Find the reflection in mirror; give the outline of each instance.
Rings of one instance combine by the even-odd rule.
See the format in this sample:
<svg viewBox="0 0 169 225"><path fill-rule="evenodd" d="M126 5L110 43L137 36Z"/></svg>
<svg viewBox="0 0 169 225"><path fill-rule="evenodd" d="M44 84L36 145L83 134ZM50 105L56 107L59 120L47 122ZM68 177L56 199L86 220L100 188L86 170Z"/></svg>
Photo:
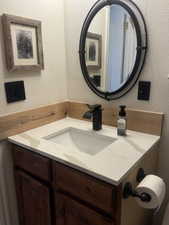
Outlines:
<svg viewBox="0 0 169 225"><path fill-rule="evenodd" d="M96 87L102 91L107 92L114 92L124 85L129 78L133 70L135 64L137 51L137 39L135 27L133 23L132 19L130 15L125 8L119 5L113 5L111 6L107 6L103 8L96 14L91 23L89 27L86 39L85 48L86 53L85 58L89 76L91 81L94 85Z"/></svg>

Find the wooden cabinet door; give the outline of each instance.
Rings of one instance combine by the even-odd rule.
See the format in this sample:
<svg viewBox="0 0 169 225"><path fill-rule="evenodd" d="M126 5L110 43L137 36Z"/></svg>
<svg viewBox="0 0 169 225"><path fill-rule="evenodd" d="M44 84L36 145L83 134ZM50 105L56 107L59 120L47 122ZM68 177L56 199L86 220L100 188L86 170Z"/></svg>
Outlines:
<svg viewBox="0 0 169 225"><path fill-rule="evenodd" d="M112 225L114 224L112 220L98 213L84 205L63 194L55 193L55 199L56 221L56 225Z"/></svg>
<svg viewBox="0 0 169 225"><path fill-rule="evenodd" d="M23 172L22 172L18 170L15 171L16 179L16 187L18 202L19 213L20 219L20 225L51 225L51 221L50 202L50 196L48 187L47 187L34 179L27 175Z"/></svg>
<svg viewBox="0 0 169 225"><path fill-rule="evenodd" d="M111 215L115 214L117 202L116 203L117 197L118 188L112 185L106 183L74 169L68 167L62 164L57 162L53 162L53 177L54 183L56 188L58 188L63 191L64 191L93 206L102 210Z"/></svg>

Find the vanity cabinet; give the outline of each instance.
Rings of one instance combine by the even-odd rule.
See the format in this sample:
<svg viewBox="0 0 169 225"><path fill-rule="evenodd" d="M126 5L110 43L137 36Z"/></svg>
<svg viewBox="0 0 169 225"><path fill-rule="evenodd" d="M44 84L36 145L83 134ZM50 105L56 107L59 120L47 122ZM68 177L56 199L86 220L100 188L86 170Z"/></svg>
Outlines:
<svg viewBox="0 0 169 225"><path fill-rule="evenodd" d="M139 167L143 167L149 172L154 170L156 166L156 162L155 151L151 151L129 174L119 185L112 185L63 164L13 144L12 146L13 150L14 168L19 215L20 217L20 225L136 225L146 225L151 224L152 213L141 209L133 198L129 198L128 200L124 200L122 196L122 190L125 182L130 181L136 187L136 177Z"/></svg>

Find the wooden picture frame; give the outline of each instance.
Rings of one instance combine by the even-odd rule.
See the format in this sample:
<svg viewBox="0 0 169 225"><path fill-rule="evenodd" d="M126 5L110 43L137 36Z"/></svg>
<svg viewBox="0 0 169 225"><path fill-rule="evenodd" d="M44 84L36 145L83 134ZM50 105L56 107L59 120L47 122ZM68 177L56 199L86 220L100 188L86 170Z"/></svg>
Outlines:
<svg viewBox="0 0 169 225"><path fill-rule="evenodd" d="M101 69L102 65L102 36L98 34L89 32L87 33L86 42L86 65L89 70L97 70Z"/></svg>
<svg viewBox="0 0 169 225"><path fill-rule="evenodd" d="M8 71L18 71L31 70L29 71L36 70L40 70L44 69L43 49L42 40L41 22L37 20L34 20L16 16L5 14L3 14L2 17L3 31L4 35L4 39L6 58L7 67Z"/></svg>

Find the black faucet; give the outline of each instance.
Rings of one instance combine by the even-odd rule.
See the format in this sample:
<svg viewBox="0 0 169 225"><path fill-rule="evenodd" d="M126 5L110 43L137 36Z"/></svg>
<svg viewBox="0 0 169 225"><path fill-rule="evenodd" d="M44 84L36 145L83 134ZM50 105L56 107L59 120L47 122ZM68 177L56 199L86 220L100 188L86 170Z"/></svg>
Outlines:
<svg viewBox="0 0 169 225"><path fill-rule="evenodd" d="M86 112L83 116L83 118L88 119L92 119L93 121L93 130L98 131L102 129L102 106L98 104L94 105L87 105L89 109L90 110Z"/></svg>

